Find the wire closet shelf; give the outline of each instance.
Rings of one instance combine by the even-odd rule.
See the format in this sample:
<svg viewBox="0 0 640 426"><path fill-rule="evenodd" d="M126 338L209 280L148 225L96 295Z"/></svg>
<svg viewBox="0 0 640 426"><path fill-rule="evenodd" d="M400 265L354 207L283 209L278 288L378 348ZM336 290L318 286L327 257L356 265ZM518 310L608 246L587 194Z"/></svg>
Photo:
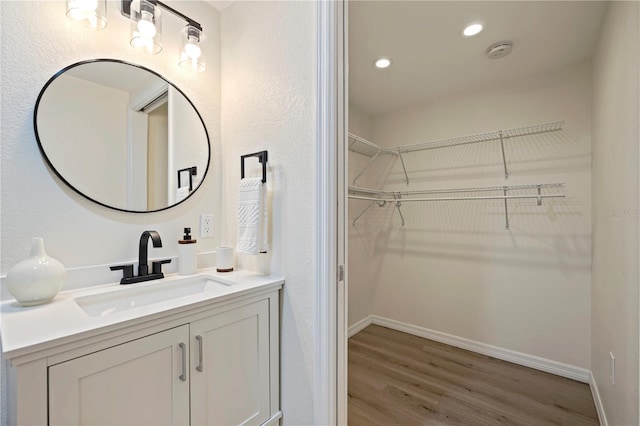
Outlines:
<svg viewBox="0 0 640 426"><path fill-rule="evenodd" d="M348 198L353 199L370 201L369 205L359 214L355 217L352 223L354 227L358 220L372 207L377 204L380 208L390 204L397 208L403 227L405 223L401 208L403 202L468 201L495 200L504 200L505 229L509 230L508 207L508 201L518 199L535 199L538 206L542 206L542 200L546 198L565 198L564 193L560 192L566 185L562 183L551 183L549 184L519 185L488 187L460 188L429 190L397 191L382 191L352 186L348 188ZM485 195L468 195L478 193L492 193Z"/></svg>
<svg viewBox="0 0 640 426"><path fill-rule="evenodd" d="M505 179L508 179L509 175L504 147L505 141L514 138L551 132L562 130L565 121L559 121L516 128L499 130L471 135L400 146L392 148L384 148L376 144L349 132L349 150L372 158L367 163L352 181L355 186L358 179L375 160L379 155L383 154L392 155L400 159L407 186L409 183L409 179L403 157L404 154L420 151L453 147L471 144L495 141L499 141L501 150Z"/></svg>

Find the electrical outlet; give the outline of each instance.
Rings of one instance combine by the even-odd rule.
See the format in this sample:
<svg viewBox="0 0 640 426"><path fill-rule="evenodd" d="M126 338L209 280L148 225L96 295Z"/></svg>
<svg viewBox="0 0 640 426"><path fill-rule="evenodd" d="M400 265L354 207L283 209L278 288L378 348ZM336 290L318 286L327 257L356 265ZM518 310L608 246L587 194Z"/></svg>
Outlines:
<svg viewBox="0 0 640 426"><path fill-rule="evenodd" d="M610 373L611 385L615 385L615 357L613 353L614 352L609 352L610 358Z"/></svg>
<svg viewBox="0 0 640 426"><path fill-rule="evenodd" d="M200 238L209 238L213 237L214 215L212 214L201 214L200 219Z"/></svg>

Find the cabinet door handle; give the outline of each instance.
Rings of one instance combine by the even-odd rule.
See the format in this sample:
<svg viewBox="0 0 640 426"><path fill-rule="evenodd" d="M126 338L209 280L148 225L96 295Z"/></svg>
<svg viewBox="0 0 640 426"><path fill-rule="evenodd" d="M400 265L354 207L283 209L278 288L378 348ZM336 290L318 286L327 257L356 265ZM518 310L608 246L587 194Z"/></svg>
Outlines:
<svg viewBox="0 0 640 426"><path fill-rule="evenodd" d="M181 348L182 356L182 374L179 376L180 380L185 381L187 380L186 363L186 359L187 355L186 346L184 343L179 343L179 347Z"/></svg>
<svg viewBox="0 0 640 426"><path fill-rule="evenodd" d="M196 370L200 372L203 372L203 337L200 335L196 335L196 337L195 337L199 344L199 361Z"/></svg>

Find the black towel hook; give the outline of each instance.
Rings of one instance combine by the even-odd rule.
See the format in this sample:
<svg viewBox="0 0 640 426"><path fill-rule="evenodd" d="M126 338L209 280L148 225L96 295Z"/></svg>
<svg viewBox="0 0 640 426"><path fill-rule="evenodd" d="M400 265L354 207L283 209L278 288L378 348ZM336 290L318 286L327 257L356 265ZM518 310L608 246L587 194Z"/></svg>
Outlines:
<svg viewBox="0 0 640 426"><path fill-rule="evenodd" d="M268 160L268 152L267 150L241 156L241 178L245 178L245 164L244 160L248 157L258 157L259 162L262 163L262 182L266 184L266 164Z"/></svg>

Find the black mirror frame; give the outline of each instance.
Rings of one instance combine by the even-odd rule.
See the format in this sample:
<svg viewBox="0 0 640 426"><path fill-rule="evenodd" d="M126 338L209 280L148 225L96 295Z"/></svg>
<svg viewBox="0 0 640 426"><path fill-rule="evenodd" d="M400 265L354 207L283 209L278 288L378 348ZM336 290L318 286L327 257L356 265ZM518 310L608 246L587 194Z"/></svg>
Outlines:
<svg viewBox="0 0 640 426"><path fill-rule="evenodd" d="M33 123L36 139L39 149L49 168L54 172L57 177L76 193L89 200L97 204L110 209L124 212L142 214L163 211L175 207L189 199L200 187L204 182L210 167L211 157L211 143L208 131L203 119L200 113L193 103L180 88L158 73L143 66L116 59L100 58L102 59L96 59L81 61L65 67L56 73L45 83L38 96L35 105L33 119ZM83 193L66 180L53 164L47 155L41 142L37 124L38 108L42 97L47 89L56 79L67 71L78 66L97 62L104 62L119 63L135 67L141 69L154 75L165 81L178 91L187 101L196 113L203 127L205 133L208 151L206 167L203 175L197 187L192 190L187 197L176 203L160 209L152 210L129 210L109 205L94 199Z"/></svg>

